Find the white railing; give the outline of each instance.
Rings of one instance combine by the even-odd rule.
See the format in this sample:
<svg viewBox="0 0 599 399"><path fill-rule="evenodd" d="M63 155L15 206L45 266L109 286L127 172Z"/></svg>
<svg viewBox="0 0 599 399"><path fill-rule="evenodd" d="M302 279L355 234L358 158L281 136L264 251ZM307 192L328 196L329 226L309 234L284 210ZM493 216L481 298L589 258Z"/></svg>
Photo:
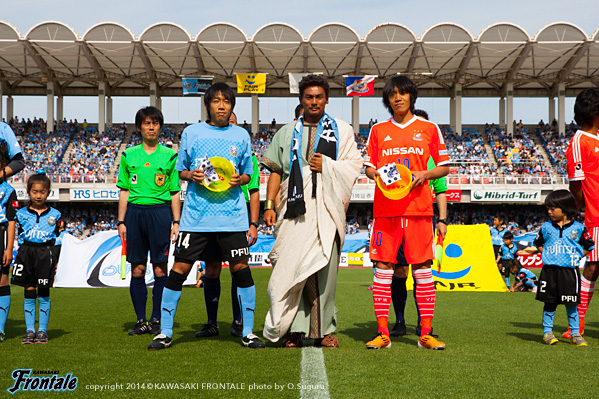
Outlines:
<svg viewBox="0 0 599 399"><path fill-rule="evenodd" d="M468 174L453 175L451 174L447 176L447 184L469 185L473 184L498 185L529 185L540 184L555 185L568 184L568 180L567 176L535 176L501 175L497 176ZM117 180L117 176L93 175L81 175L77 174L71 175L53 174L48 175L53 183L76 184L116 184ZM366 175L362 174L357 180L356 184L374 184L373 180L369 179ZM21 174L17 176L9 179L9 183L26 183L27 178ZM270 175L260 174L260 184L265 184L268 182Z"/></svg>

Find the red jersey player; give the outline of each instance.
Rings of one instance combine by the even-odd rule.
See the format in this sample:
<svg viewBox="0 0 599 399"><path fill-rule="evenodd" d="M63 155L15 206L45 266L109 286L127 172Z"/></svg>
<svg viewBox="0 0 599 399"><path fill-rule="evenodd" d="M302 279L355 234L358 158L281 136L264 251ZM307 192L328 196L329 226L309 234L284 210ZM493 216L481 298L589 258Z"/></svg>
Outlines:
<svg viewBox="0 0 599 399"><path fill-rule="evenodd" d="M599 89L593 88L582 91L576 98L574 109L574 117L579 129L572 138L566 154L570 190L575 197L579 206L585 209L585 225L595 242L599 242L599 201L595 198L599 190L599 138L597 134L599 127ZM588 255L584 270L581 277L581 298L578 307L580 326L580 334L583 335L585 315L594 291L595 283L599 275L599 245L596 245L594 250ZM566 338L570 338L570 329L562 335Z"/></svg>
<svg viewBox="0 0 599 399"><path fill-rule="evenodd" d="M388 120L374 125L371 130L368 141L368 157L366 175L373 180L379 175L377 169L392 162L398 162L411 170L413 177L411 193L399 200L387 199L377 186L375 193L370 249L370 257L375 263L375 274L373 286L374 307L378 325L378 334L366 346L371 349L387 348L391 346L388 327L388 318L391 296L391 283L399 247L403 244L406 261L412 265L416 299L421 315L421 336L417 345L422 348L444 349L446 345L430 335L435 303L435 291L430 264L433 258L432 195L427 181L447 175L449 160L442 135L437 125L413 114L417 93L417 86L406 76L395 76L388 81L383 90L383 102L393 117ZM433 170L427 171L427 163L431 155L437 166Z"/></svg>

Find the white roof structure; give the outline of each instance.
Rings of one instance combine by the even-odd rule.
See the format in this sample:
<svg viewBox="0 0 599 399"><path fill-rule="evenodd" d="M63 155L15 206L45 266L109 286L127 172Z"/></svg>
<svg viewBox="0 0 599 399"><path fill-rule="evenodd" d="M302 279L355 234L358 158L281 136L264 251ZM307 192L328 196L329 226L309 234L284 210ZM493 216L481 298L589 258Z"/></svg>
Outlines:
<svg viewBox="0 0 599 399"><path fill-rule="evenodd" d="M462 26L452 23L435 24L418 37L406 25L387 23L376 26L362 38L349 26L339 23L324 24L306 36L289 24L277 22L262 26L250 37L237 26L225 22L208 25L194 35L179 25L166 22L151 25L138 36L125 26L112 22L103 22L91 27L81 35L65 23L54 21L41 22L23 34L10 23L0 21L0 81L3 95L46 95L46 82L54 82L55 95L97 95L99 83L104 82L109 95L148 95L150 83L155 83L161 96L181 95L181 76L213 75L216 81L227 81L235 86L235 73L255 72L268 74L266 96L288 96L288 73L321 72L331 81L332 95L344 95L344 75L378 75L376 86L380 90L386 79L399 73L409 75L423 90L422 95L449 96L455 84L461 84L463 96L503 96L507 84L512 84L515 96L555 96L559 82L565 84L566 94L573 95L580 89L599 85L599 29L589 35L575 25L564 22L551 23L532 35L513 23L497 23L487 27L475 36Z"/></svg>

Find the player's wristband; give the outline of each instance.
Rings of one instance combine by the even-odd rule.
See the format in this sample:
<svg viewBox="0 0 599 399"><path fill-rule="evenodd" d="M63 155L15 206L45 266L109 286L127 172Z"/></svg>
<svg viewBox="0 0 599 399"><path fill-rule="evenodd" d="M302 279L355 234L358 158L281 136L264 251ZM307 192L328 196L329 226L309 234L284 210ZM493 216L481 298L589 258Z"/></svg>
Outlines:
<svg viewBox="0 0 599 399"><path fill-rule="evenodd" d="M125 225L125 222L123 221L119 221L121 220L117 221L116 226L117 224L117 227L121 225Z"/></svg>
<svg viewBox="0 0 599 399"><path fill-rule="evenodd" d="M448 225L448 223L447 219L440 219L436 222L438 223L442 223L446 225Z"/></svg>
<svg viewBox="0 0 599 399"><path fill-rule="evenodd" d="M249 225L252 226L254 226L257 230L258 226L258 223L254 222L250 222Z"/></svg>
<svg viewBox="0 0 599 399"><path fill-rule="evenodd" d="M178 220L171 222L174 224L180 224L180 221Z"/></svg>
<svg viewBox="0 0 599 399"><path fill-rule="evenodd" d="M264 210L274 210L275 201L272 199L267 199L265 203Z"/></svg>

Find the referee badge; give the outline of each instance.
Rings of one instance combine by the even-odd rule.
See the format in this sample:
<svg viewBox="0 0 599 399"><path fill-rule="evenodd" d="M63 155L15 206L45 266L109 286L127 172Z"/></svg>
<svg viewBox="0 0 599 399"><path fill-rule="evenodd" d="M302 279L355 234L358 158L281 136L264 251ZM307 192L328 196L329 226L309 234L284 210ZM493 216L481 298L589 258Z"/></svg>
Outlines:
<svg viewBox="0 0 599 399"><path fill-rule="evenodd" d="M130 180L130 184L137 184L137 174L132 174Z"/></svg>
<svg viewBox="0 0 599 399"><path fill-rule="evenodd" d="M574 241L575 240L578 238L578 234L576 230L575 230L571 232L571 237Z"/></svg>
<svg viewBox="0 0 599 399"><path fill-rule="evenodd" d="M161 173L156 173L155 176L155 183L158 187L162 187L164 185L166 178L165 174Z"/></svg>
<svg viewBox="0 0 599 399"><path fill-rule="evenodd" d="M49 217L48 220L49 225L53 226L54 225L56 224L56 218L54 217Z"/></svg>

